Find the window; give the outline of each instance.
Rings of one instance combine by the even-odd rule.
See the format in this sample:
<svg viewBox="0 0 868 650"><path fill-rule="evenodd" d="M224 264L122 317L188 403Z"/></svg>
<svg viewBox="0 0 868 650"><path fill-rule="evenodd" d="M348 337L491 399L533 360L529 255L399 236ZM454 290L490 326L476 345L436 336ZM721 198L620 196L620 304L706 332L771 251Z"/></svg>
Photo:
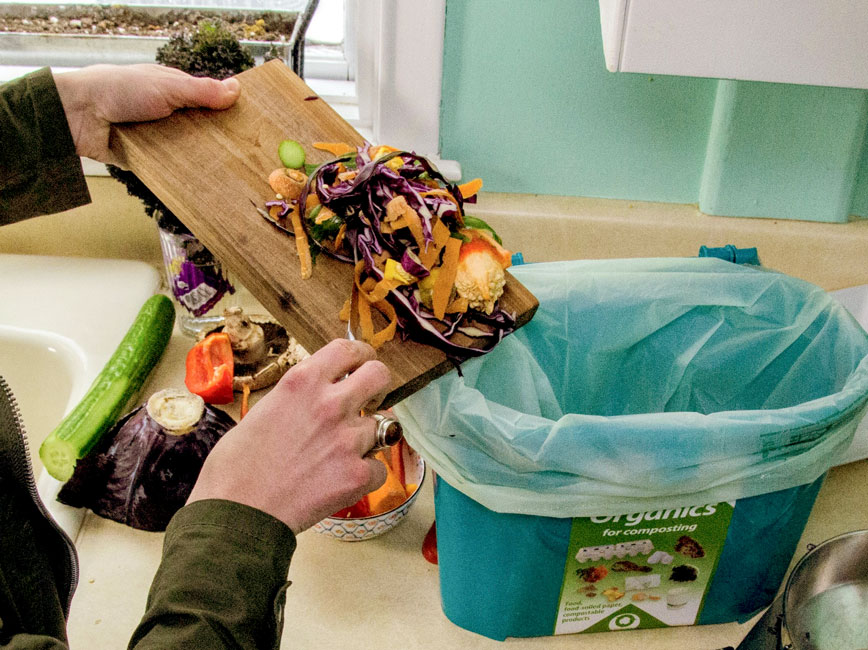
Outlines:
<svg viewBox="0 0 868 650"><path fill-rule="evenodd" d="M367 128L374 141L417 152L434 159L443 174L454 180L460 178L460 167L456 162L439 160L439 133L442 66L446 0L427 0L423 2L411 2L396 0L347 0L348 50L355 82L359 115L356 126L364 135Z"/></svg>
<svg viewBox="0 0 868 650"><path fill-rule="evenodd" d="M397 0L320 0L306 33L304 57L304 78L313 90L327 101L368 140L416 151L434 159L447 177L458 178L460 174L457 164L439 160L439 118L445 12L445 0L427 0L423 2L401 2ZM153 62L157 48L166 40L152 37L119 36L96 39L13 33L0 31L0 81L11 79L46 64L59 71L100 62L126 63ZM298 12L305 10L309 0L165 0L151 3L146 0L131 0L122 6L152 11L173 9L260 10ZM33 10L34 0L7 0L4 11L14 11L18 6L23 17ZM63 10L63 4L54 0L35 0L38 4ZM79 4L105 8L110 5L94 2ZM265 48L260 44L253 53L261 58ZM100 168L88 165L87 173L98 173Z"/></svg>

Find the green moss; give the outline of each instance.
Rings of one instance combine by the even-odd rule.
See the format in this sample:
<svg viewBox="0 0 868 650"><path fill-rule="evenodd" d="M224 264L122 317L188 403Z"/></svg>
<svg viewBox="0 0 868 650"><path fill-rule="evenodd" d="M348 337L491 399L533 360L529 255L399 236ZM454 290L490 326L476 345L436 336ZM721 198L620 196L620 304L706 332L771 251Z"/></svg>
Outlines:
<svg viewBox="0 0 868 650"><path fill-rule="evenodd" d="M220 24L209 22L202 22L195 33L183 33L173 37L157 51L156 61L164 65L182 70L195 76L208 76L220 79L226 78L253 67L255 63L252 55L233 35Z"/></svg>
<svg viewBox="0 0 868 650"><path fill-rule="evenodd" d="M202 21L195 32L177 34L157 50L156 62L188 73L194 76L207 76L219 79L227 78L255 66L254 57L222 23ZM160 227L178 233L189 232L176 216L161 202L135 174L112 165L106 165L110 175L125 185L128 194L142 200L147 215L156 218Z"/></svg>

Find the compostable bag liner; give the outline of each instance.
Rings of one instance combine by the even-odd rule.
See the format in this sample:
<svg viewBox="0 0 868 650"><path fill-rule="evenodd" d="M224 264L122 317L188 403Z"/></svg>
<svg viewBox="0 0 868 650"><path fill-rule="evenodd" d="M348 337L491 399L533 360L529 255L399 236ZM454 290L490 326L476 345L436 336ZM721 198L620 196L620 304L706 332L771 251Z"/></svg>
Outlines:
<svg viewBox="0 0 868 650"><path fill-rule="evenodd" d="M709 258L666 258L539 263L513 268L512 273L537 296L541 305L533 320L484 356L468 361L394 407L409 441L447 483L493 511L555 517L581 517L735 500L814 482L845 453L868 402L868 335L848 312L820 288L784 274Z"/></svg>

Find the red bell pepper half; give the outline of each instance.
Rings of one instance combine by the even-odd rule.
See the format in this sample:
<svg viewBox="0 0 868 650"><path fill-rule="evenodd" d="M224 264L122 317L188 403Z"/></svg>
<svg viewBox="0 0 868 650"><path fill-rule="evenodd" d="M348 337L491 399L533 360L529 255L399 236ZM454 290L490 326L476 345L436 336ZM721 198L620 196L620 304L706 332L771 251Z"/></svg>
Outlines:
<svg viewBox="0 0 868 650"><path fill-rule="evenodd" d="M186 358L186 367L185 384L191 392L200 396L207 404L228 404L234 401L233 387L234 361L229 335L221 332L209 335L190 350Z"/></svg>

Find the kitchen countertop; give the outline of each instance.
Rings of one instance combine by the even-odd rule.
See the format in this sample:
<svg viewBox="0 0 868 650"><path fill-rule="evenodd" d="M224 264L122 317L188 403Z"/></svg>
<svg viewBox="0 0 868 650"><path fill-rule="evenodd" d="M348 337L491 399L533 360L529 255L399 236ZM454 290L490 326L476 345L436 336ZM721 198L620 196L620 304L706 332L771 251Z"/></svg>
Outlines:
<svg viewBox="0 0 868 650"><path fill-rule="evenodd" d="M310 531L301 534L289 576L293 583L287 594L287 616L282 647L309 649L347 647L363 650L390 647L431 650L575 648L593 650L712 650L739 643L753 623L732 624L494 641L459 628L446 619L441 610L437 567L426 562L420 552L422 540L435 516L430 472L412 509L398 527L380 537L360 543L341 542ZM828 290L868 284L864 252L868 243L868 220L831 224L765 219L730 219L703 215L693 206L531 195L493 195L482 193L475 214L489 222L530 261L696 255L700 245L756 246L764 265L813 282ZM88 513L77 540L82 572L68 625L72 648L123 648L143 613L149 585L160 561L162 534L137 531ZM142 206L111 178L90 177L92 205L0 228L0 251L7 252L138 259L159 267L162 261L154 222L143 215ZM808 545L851 530L868 529L868 460L831 469L794 555L799 559ZM183 360L192 341L176 332L142 394L168 387L183 387Z"/></svg>
<svg viewBox="0 0 868 650"><path fill-rule="evenodd" d="M752 625L730 624L508 640L502 644L457 627L443 615L440 605L438 570L421 556L421 543L434 517L432 481L429 471L416 502L403 522L380 537L362 542L342 542L311 531L301 533L289 575L292 585L287 594L286 617L282 648L320 648L349 647L361 650L399 647L403 650L425 650L505 647L517 650L544 648L584 648L596 650L672 650L677 648L708 650L737 645ZM69 635L72 648L100 648L123 647L143 613L148 589L160 560L163 534L138 531L88 513L76 541L81 563L81 577L69 620ZM868 459L833 468L824 483L798 547L795 560L805 552L807 543L817 543L841 533L868 527ZM144 395L166 387L183 387L184 358L193 340L179 333L177 329L162 359L145 386ZM237 419L237 404L227 408Z"/></svg>

